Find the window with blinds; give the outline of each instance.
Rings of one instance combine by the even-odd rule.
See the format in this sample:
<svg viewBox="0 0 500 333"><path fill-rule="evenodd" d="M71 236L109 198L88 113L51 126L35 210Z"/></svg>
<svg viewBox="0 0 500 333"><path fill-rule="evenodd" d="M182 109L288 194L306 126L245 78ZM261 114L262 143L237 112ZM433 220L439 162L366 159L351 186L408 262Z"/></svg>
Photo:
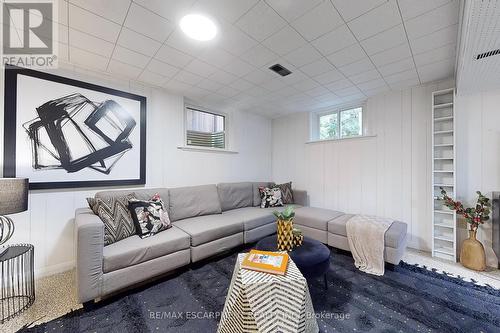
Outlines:
<svg viewBox="0 0 500 333"><path fill-rule="evenodd" d="M186 145L211 148L219 148L223 149L226 148L225 121L225 116L211 112L205 111L191 107L186 107Z"/></svg>

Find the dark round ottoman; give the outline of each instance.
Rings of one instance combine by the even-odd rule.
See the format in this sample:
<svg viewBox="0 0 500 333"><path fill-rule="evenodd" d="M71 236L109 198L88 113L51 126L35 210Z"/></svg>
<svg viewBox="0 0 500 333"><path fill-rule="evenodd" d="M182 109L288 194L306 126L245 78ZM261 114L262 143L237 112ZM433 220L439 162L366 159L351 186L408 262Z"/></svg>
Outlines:
<svg viewBox="0 0 500 333"><path fill-rule="evenodd" d="M290 257L307 280L323 275L324 277L325 288L328 288L327 279L327 272L329 268L330 260L329 262L330 252L327 246L316 240L306 237L304 237L303 245L294 249L289 253ZM256 244L256 249L264 251L277 251L277 235L273 235L262 239Z"/></svg>

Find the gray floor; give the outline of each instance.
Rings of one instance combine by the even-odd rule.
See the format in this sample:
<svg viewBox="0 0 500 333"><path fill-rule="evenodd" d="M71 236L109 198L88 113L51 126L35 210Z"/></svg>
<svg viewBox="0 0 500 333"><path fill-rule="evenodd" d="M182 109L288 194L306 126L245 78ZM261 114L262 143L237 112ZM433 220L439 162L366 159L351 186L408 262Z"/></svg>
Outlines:
<svg viewBox="0 0 500 333"><path fill-rule="evenodd" d="M5 332L15 332L24 325L34 322L39 323L49 321L81 307L76 298L75 279L75 271L69 271L61 274L54 275L37 280L36 289L36 300L32 307L23 313L0 326L0 331ZM488 284L500 289L500 270L491 268L484 272L476 272L466 269L458 263L452 263L433 258L428 253L415 250L409 249L405 255L403 260L411 264L425 265L429 268L435 268L440 272L443 270L454 275L460 275L468 279L473 279L481 284Z"/></svg>

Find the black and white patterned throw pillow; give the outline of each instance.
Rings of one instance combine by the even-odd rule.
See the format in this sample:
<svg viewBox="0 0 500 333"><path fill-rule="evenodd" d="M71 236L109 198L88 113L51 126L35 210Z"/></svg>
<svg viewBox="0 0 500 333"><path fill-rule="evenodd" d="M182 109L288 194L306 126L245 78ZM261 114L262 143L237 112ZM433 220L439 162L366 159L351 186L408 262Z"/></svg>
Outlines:
<svg viewBox="0 0 500 333"><path fill-rule="evenodd" d="M128 206L138 234L142 238L146 238L152 236L161 231L168 229L172 226L168 213L165 209L163 202L160 196L157 193L151 200L145 201L136 199L130 200Z"/></svg>
<svg viewBox="0 0 500 333"><path fill-rule="evenodd" d="M263 208L274 207L283 206L282 196L281 191L278 187L268 188L270 187L259 187L259 189L261 197L261 203L260 207Z"/></svg>
<svg viewBox="0 0 500 333"><path fill-rule="evenodd" d="M293 204L294 202L292 187L292 182L287 182L289 183L280 184L276 184L275 187L278 187L281 191L283 204Z"/></svg>
<svg viewBox="0 0 500 333"><path fill-rule="evenodd" d="M118 241L134 235L136 234L136 229L128 208L128 201L135 198L135 193L131 193L124 196L109 197L111 198L104 200L100 198L87 198L88 205L96 215L98 215L103 222L105 227L104 232L104 245L109 245Z"/></svg>

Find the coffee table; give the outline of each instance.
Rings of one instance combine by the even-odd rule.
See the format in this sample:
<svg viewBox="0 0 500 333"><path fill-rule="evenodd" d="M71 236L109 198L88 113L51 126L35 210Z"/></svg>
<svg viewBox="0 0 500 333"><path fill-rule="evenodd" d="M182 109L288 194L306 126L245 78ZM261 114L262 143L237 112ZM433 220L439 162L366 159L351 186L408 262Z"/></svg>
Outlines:
<svg viewBox="0 0 500 333"><path fill-rule="evenodd" d="M295 248L288 253L290 257L307 280L310 281L314 278L323 275L324 279L325 289L328 289L327 274L330 264L330 249L322 243L309 237L305 237L302 246ZM277 251L277 235L272 235L260 240L256 245L256 250L271 251Z"/></svg>

